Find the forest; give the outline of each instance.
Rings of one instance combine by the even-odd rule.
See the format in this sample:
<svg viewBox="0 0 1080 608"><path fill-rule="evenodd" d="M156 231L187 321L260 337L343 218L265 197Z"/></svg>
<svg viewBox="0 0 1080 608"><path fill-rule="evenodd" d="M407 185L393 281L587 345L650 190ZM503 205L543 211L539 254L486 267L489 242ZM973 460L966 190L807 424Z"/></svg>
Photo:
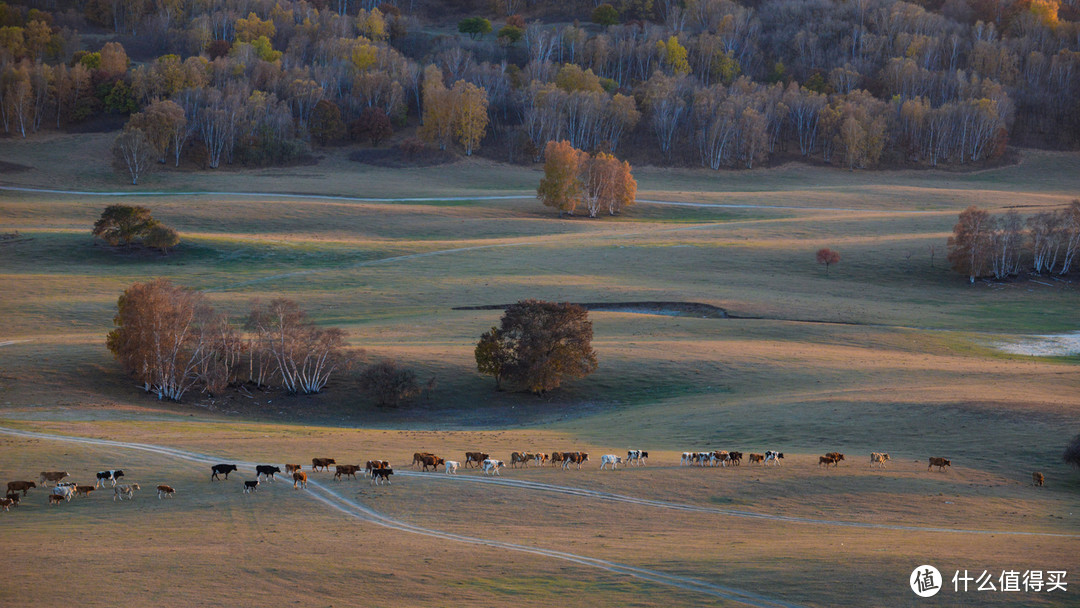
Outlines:
<svg viewBox="0 0 1080 608"><path fill-rule="evenodd" d="M1080 6L1055 0L929 0L923 4L893 0L618 0L611 4L515 0L450 2L345 0L56 0L0 5L0 119L6 137L30 138L47 131L119 131L113 152L134 183L145 171L184 164L197 168L291 163L327 145L377 145L389 137L404 152L430 146L512 162L540 162L548 141L568 141L573 147L656 165L743 169L796 159L854 169L894 166L966 165L1000 159L1009 145L1073 149L1080 143L1080 22Z"/></svg>

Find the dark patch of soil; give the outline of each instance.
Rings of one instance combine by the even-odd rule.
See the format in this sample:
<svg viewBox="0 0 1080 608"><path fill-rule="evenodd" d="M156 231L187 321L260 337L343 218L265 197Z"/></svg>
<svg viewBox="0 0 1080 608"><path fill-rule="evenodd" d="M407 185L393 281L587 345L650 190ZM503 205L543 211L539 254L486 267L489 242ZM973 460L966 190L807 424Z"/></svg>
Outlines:
<svg viewBox="0 0 1080 608"><path fill-rule="evenodd" d="M383 149L369 149L357 150L349 155L349 160L380 167L395 168L423 167L440 165L454 162L458 159L454 154L448 151L429 149L407 154L399 148L387 148Z"/></svg>
<svg viewBox="0 0 1080 608"><path fill-rule="evenodd" d="M692 302L677 302L644 301L638 302L580 303L574 303L590 311L607 312L618 312L642 314L704 318L729 318L728 312L721 308L707 304ZM455 307L452 310L499 310L507 308L507 304Z"/></svg>
<svg viewBox="0 0 1080 608"><path fill-rule="evenodd" d="M32 167L4 161L0 161L0 173L16 173L24 171L30 170Z"/></svg>

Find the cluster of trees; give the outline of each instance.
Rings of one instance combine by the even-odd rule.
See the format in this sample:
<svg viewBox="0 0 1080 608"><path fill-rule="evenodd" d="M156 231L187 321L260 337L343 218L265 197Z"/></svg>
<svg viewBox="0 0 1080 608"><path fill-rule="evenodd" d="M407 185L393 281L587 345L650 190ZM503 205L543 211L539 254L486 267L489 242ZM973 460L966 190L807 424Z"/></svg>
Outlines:
<svg viewBox="0 0 1080 608"><path fill-rule="evenodd" d="M948 258L954 270L969 277L969 282L974 282L977 278L989 276L999 280L1018 275L1025 270L1040 274L1065 274L1071 271L1076 257L1080 250L1080 200L1075 200L1064 209L1039 213L1024 219L1015 210L996 216L973 205L961 212L948 243Z"/></svg>
<svg viewBox="0 0 1080 608"><path fill-rule="evenodd" d="M591 345L593 335L592 324L584 307L568 303L558 303L535 300L523 300L507 307L498 327L493 327L481 336L474 353L478 370L481 374L494 376L498 390L502 390L504 384L541 395L560 386L564 380L585 377L597 368L597 356Z"/></svg>
<svg viewBox="0 0 1080 608"><path fill-rule="evenodd" d="M1009 140L1075 146L1080 140L1080 39L1079 8L1053 0L946 0L937 11L896 0L772 0L743 4L733 0L621 0L598 8L587 2L497 2L500 14L462 20L459 36L424 33L413 5L319 0L229 0L205 3L88 0L81 15L0 4L0 119L6 132L24 136L50 125L58 128L103 112L138 114L158 101L172 101L184 111L177 138L168 148L178 157L189 139L209 167L232 162L281 163L301 155L309 143L368 136L375 109L397 126L422 120L422 136L444 148L457 141L468 155L487 137L487 150L539 161L548 142L564 139L583 150L612 152L629 136L636 152L656 163L748 168L796 150L803 157L855 168L890 162L961 164L996 157ZM150 57L133 64L120 44L111 41L95 52L84 50L76 28L88 21L110 29ZM520 11L565 22L595 16L597 25L526 23ZM131 133L120 151L143 147L143 139ZM155 152L162 141L137 124Z"/></svg>
<svg viewBox="0 0 1080 608"><path fill-rule="evenodd" d="M565 214L572 215L579 205L585 207L590 218L595 218L602 210L613 216L635 203L637 185L628 162L620 161L610 154L601 151L591 155L572 146L569 141L548 142L545 151L544 175L537 189L537 197L547 206L557 208L561 217Z"/></svg>
<svg viewBox="0 0 1080 608"><path fill-rule="evenodd" d="M146 392L154 394L160 399L179 401L191 390L212 394L219 393L228 387L249 383L261 388L279 388L291 394L321 392L333 374L350 366L356 354L345 349L345 332L341 329L320 327L311 322L295 302L279 298L265 304L255 302L243 323L244 332L225 315L215 311L202 293L172 283L165 278L132 285L119 298L114 330L107 335L107 346L124 368Z"/></svg>
<svg viewBox="0 0 1080 608"><path fill-rule="evenodd" d="M179 244L180 240L178 233L173 229L154 219L148 209L140 206L117 205L108 206L94 225L92 232L94 236L100 238L113 247L124 246L140 243L144 246L157 249L166 254L169 249Z"/></svg>

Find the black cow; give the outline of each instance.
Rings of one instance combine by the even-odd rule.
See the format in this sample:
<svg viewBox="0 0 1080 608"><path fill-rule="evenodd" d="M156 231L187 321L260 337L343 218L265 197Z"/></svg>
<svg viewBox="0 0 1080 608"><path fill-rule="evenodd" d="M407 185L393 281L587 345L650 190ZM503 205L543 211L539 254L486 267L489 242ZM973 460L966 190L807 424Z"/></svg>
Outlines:
<svg viewBox="0 0 1080 608"><path fill-rule="evenodd" d="M97 480L95 487L103 486L105 481L111 481L114 488L116 484L119 478L124 476L124 472L121 470L108 470L99 472L96 474Z"/></svg>
<svg viewBox="0 0 1080 608"><path fill-rule="evenodd" d="M281 472L280 468L276 466L266 465L259 465L256 467L257 477L264 476L271 481L275 481L275 473L279 473Z"/></svg>
<svg viewBox="0 0 1080 608"><path fill-rule="evenodd" d="M212 466L212 472L211 481L221 479L217 476L220 474L224 474L227 481L229 472L234 472L238 470L236 465L230 464L218 464Z"/></svg>
<svg viewBox="0 0 1080 608"><path fill-rule="evenodd" d="M244 490L243 490L245 494L251 492L257 492L257 488L260 483L257 479L253 481L244 481Z"/></svg>
<svg viewBox="0 0 1080 608"><path fill-rule="evenodd" d="M372 483L375 485L379 485L379 479L385 480L388 484L390 483L389 476L393 475L393 470L389 468L381 468L371 470Z"/></svg>

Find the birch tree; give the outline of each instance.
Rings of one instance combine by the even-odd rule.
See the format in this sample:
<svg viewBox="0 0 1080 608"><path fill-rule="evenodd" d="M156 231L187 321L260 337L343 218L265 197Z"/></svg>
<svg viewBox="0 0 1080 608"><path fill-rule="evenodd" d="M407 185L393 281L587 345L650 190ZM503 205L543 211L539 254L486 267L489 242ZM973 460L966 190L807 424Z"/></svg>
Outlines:
<svg viewBox="0 0 1080 608"><path fill-rule="evenodd" d="M268 356L276 368L276 376L285 391L291 394L301 393L306 394L318 393L325 387L331 376L351 363L351 358L345 351L345 332L338 328L321 328L311 322L296 302L286 299L275 299L264 306L256 302L248 316L246 326L255 333L254 350L260 351L260 356Z"/></svg>

